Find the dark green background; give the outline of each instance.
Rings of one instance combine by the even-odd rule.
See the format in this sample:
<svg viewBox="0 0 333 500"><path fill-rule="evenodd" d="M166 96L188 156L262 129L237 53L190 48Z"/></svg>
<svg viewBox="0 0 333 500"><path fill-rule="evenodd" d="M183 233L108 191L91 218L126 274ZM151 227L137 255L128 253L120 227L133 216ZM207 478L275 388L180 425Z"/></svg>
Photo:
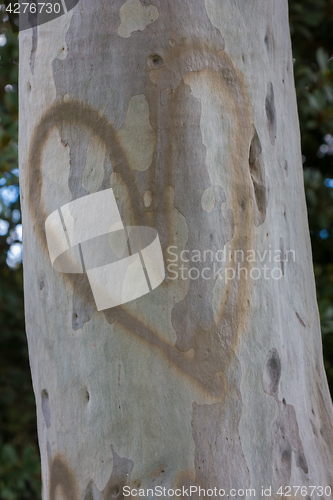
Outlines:
<svg viewBox="0 0 333 500"><path fill-rule="evenodd" d="M18 50L17 37L11 31L3 8L0 14L0 33L8 38L6 44L0 48L0 166L0 218L9 222L8 232L0 237L0 500L37 500L40 496L40 466L37 442L35 406L32 389L24 325L22 281L22 266L10 267L6 263L8 251L18 238L15 228L18 223L19 202L16 195L18 183L17 168L18 97L17 92L18 66ZM317 294L322 328L325 364L331 392L333 392L333 193L333 0L289 0L295 77L302 137L302 149L304 164L304 175L317 288Z"/></svg>

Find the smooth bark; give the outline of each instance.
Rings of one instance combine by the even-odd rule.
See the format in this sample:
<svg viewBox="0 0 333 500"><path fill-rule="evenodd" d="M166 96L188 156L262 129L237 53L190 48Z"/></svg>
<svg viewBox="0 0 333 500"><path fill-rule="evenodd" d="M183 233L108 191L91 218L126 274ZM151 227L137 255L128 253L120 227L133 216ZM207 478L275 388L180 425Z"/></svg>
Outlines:
<svg viewBox="0 0 333 500"><path fill-rule="evenodd" d="M33 384L36 397L44 499L89 500L121 498L123 485L145 488L160 485L170 488L193 485L205 488L254 488L261 499L261 487L272 487L272 498L280 486L332 486L333 456L332 405L323 368L322 351L303 184L301 152L286 1L200 0L81 0L74 9L59 19L20 34L20 167L24 237L24 264L26 319ZM45 219L55 210L70 201L112 187L125 225L149 225L158 231L167 267L177 254L177 266L184 265L184 279L167 271L167 278L156 290L125 305L97 312L86 274L61 274L52 269L45 237ZM215 252L242 250L237 259L220 262ZM225 279L213 276L213 263ZM312 498L326 497L316 490Z"/></svg>

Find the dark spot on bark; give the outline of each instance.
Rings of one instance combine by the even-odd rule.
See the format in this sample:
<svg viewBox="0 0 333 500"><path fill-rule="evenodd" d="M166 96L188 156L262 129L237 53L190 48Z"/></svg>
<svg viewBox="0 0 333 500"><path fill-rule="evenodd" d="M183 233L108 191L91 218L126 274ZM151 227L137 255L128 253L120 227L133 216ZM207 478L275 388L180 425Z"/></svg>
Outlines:
<svg viewBox="0 0 333 500"><path fill-rule="evenodd" d="M296 463L297 467L301 468L306 475L308 472L308 467L307 463L303 450L301 451L303 452L298 453L296 459Z"/></svg>
<svg viewBox="0 0 333 500"><path fill-rule="evenodd" d="M265 45L267 52L273 52L274 48L274 39L271 27L268 27L264 40Z"/></svg>
<svg viewBox="0 0 333 500"><path fill-rule="evenodd" d="M268 84L265 105L268 128L271 144L274 145L276 137L277 131L277 122L275 105L274 94L274 90L271 82Z"/></svg>
<svg viewBox="0 0 333 500"><path fill-rule="evenodd" d="M90 321L96 306L94 300L89 282L86 274L80 274L76 275L73 275L73 279L75 285L73 297L73 306L72 327L74 331L78 330L83 328L84 324ZM84 300L81 299L84 297Z"/></svg>
<svg viewBox="0 0 333 500"><path fill-rule="evenodd" d="M250 174L253 186L255 199L258 211L256 219L256 226L260 225L264 222L266 217L267 197L267 192L265 184L264 171L263 164L261 156L262 150L261 143L255 127L253 127L254 130L250 146L249 155L249 162Z"/></svg>
<svg viewBox="0 0 333 500"><path fill-rule="evenodd" d="M300 324L304 327L306 327L305 323L304 322L298 313L296 311L296 316Z"/></svg>
<svg viewBox="0 0 333 500"><path fill-rule="evenodd" d="M331 402L329 393L327 387L324 388L325 392L322 392L323 388L317 383L317 392L318 396L317 403L318 403L317 410L317 414L318 422L320 426L320 434L323 438L327 444L330 449L333 449L333 444L332 433L330 432L331 426Z"/></svg>
<svg viewBox="0 0 333 500"><path fill-rule="evenodd" d="M115 486L111 492L111 497L113 498L117 498L119 495L120 491L118 486L116 486L116 488Z"/></svg>
<svg viewBox="0 0 333 500"><path fill-rule="evenodd" d="M240 203L240 208L242 212L244 212L246 208L246 200L244 197L242 200L241 198L239 205Z"/></svg>
<svg viewBox="0 0 333 500"><path fill-rule="evenodd" d="M161 464L155 468L149 475L147 483L147 487L153 489L157 486L164 486L169 483L170 479L170 475L167 470L165 464Z"/></svg>
<svg viewBox="0 0 333 500"><path fill-rule="evenodd" d="M281 375L281 362L280 357L276 349L274 347L268 354L267 356L263 373L263 385L264 391L268 394L272 396L276 396Z"/></svg>
<svg viewBox="0 0 333 500"><path fill-rule="evenodd" d="M37 26L36 26L32 23L33 28L32 29L32 46L30 58L30 67L32 75L34 74L34 68L36 55L38 42L38 33ZM30 18L30 15L34 15L30 13L29 16Z"/></svg>
<svg viewBox="0 0 333 500"><path fill-rule="evenodd" d="M318 438L318 432L314 423L310 418L310 422L312 430L314 435Z"/></svg>
<svg viewBox="0 0 333 500"><path fill-rule="evenodd" d="M86 399L88 403L90 399L90 394L87 390L86 393Z"/></svg>
<svg viewBox="0 0 333 500"><path fill-rule="evenodd" d="M153 54L148 57L148 66L153 69L157 69L162 67L164 64L163 58L159 55L157 54Z"/></svg>
<svg viewBox="0 0 333 500"><path fill-rule="evenodd" d="M75 480L71 471L68 465L67 465L62 457L58 456L52 462L50 469L50 485L49 496L50 500L56 500L56 491L58 486L60 486L63 500L77 500L77 492Z"/></svg>
<svg viewBox="0 0 333 500"><path fill-rule="evenodd" d="M40 283L40 290L44 290L43 289L45 285L43 279Z"/></svg>
<svg viewBox="0 0 333 500"><path fill-rule="evenodd" d="M294 453L297 467L301 468L306 475L308 472L308 467L299 433L299 429L295 410L293 406L286 403L285 398L280 403L275 395L279 410L279 415L272 427L272 440L274 467L276 478L278 483L288 485L291 477L292 453Z"/></svg>
<svg viewBox="0 0 333 500"><path fill-rule="evenodd" d="M43 390L41 394L42 404L42 410L46 426L47 426L48 429L51 425L51 411L49 399L49 396L46 390Z"/></svg>
<svg viewBox="0 0 333 500"><path fill-rule="evenodd" d="M280 418L279 416L273 427L272 432L273 454L275 475L280 483L278 484L288 484L291 475L292 453L292 448L290 444L288 439L286 440L284 434L283 436L280 427Z"/></svg>
<svg viewBox="0 0 333 500"><path fill-rule="evenodd" d="M78 4L79 0L65 0L65 3L67 10L68 11L72 9Z"/></svg>

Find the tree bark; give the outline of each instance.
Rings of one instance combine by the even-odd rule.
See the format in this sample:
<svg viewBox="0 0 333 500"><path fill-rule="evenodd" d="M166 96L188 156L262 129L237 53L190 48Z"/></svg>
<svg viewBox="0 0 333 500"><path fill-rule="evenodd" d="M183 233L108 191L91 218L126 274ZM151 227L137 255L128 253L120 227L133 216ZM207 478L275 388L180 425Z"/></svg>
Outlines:
<svg viewBox="0 0 333 500"><path fill-rule="evenodd" d="M279 498L279 486L332 486L333 456L332 406L323 366L321 340L302 175L302 162L286 1L198 0L99 0L81 0L75 8L63 16L37 28L20 33L20 168L24 239L24 267L26 320L33 384L36 398L44 500L94 500L124 497L124 485L135 489L196 487L225 489L225 497L246 498L238 489L254 488L257 498L263 498L262 488L273 488L266 496ZM167 277L155 290L125 304L98 311L86 273L59 273L52 267L45 232L45 219L65 204L111 188L124 226L149 226L157 230L163 251ZM313 498L329 498L329 490L302 490ZM109 215L94 206L101 220ZM103 256L103 248L96 247L96 255Z"/></svg>

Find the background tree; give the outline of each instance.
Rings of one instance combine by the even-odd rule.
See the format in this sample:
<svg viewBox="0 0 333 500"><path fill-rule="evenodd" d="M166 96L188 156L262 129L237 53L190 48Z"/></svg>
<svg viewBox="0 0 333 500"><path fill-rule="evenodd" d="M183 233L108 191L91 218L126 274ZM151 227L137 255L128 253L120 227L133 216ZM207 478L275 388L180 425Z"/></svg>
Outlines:
<svg viewBox="0 0 333 500"><path fill-rule="evenodd" d="M0 500L19 500L38 499L40 495L40 462L37 444L35 401L32 390L25 331L24 327L23 288L21 257L22 228L20 222L20 209L18 195L17 134L18 128L17 84L18 74L18 49L17 36L12 33L7 23L4 10L1 11L2 23L0 41L0 198L0 370Z"/></svg>
<svg viewBox="0 0 333 500"><path fill-rule="evenodd" d="M17 212L12 211L19 209L16 186L17 150L17 62L18 56L16 36L12 35L3 10L2 32L6 39L0 38L1 45L0 78L1 113L0 134L1 139L0 162L2 188L1 195L3 201L1 218L6 224L2 223L0 241L2 252L0 285L1 375L1 405L0 436L2 443L0 458L0 499L37 499L39 488L36 482L39 461L36 442L35 413L27 355L23 315L21 266L16 264L20 256L19 247L8 256L8 252L16 239L15 228L19 222ZM295 77L302 136L302 150L304 158L305 179L314 262L316 274L317 294L321 316L326 370L331 389L333 385L333 353L332 298L333 294L332 275L332 184L330 180L333 174L330 138L333 134L332 119L332 67L331 56L333 25L332 2L328 0L299 2L292 0L289 4L293 48ZM4 189L11 185L15 186L9 190ZM11 267L5 264L7 259Z"/></svg>

